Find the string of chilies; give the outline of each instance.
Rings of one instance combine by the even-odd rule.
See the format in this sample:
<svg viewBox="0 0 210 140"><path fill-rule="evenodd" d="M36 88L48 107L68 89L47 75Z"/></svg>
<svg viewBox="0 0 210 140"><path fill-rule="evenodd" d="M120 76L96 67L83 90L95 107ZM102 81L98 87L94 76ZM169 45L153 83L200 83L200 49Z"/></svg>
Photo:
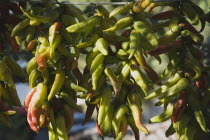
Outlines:
<svg viewBox="0 0 210 140"><path fill-rule="evenodd" d="M122 139L126 134L128 126L132 128L135 139L139 139L139 130L149 135L149 131L142 122L142 101L154 98L159 96L159 100L155 105L164 105L164 109L163 113L150 119L150 123L157 122L161 122L171 119L171 124L169 128L166 132L166 137L175 133L178 139L190 139L205 138L209 129L209 95L206 78L207 73L205 65L203 63L203 55L199 47L202 43L204 38L200 33L204 30L206 22L209 18L209 13L205 14L201 8L189 0L184 1L162 2L154 2L151 0L145 0L134 2L129 2L122 6L118 7L111 12L101 5L94 4L96 13L87 19L84 18L83 13L76 5L56 4L54 0L49 1L43 1L43 6L33 4L28 10L24 7L19 7L23 14L22 21L10 29L11 36L16 43L16 47L22 46L21 50L30 52L35 55L28 63L26 69L28 77L21 71L22 69L9 57L5 57L1 62L1 66L5 65L3 73L7 70L6 65L17 65L12 71L21 75L22 79L28 79L30 90L25 100L24 105L27 112L27 119L30 126L33 131L38 132L41 127L48 127L49 139L68 139L68 134L74 122L73 115L75 111L82 111L76 103L77 97L85 100L87 107L83 125L90 119L94 111L97 110L96 126L101 137L110 136L117 140ZM145 60L150 55L161 64L161 54L167 54L170 60L160 77ZM80 54L86 55L86 64L82 73L77 65ZM10 100L6 98L7 94L3 94L3 100L6 104L21 105L13 100L20 100L14 95L14 99ZM152 13L153 9L159 6L167 6L169 10L156 14ZM10 75L10 79L2 79L9 87L16 88L10 82L12 77ZM126 16L118 20L114 16L122 13ZM166 32L158 37L159 31L164 28ZM193 25L202 25L199 30L195 29ZM175 104L168 106L171 101L175 101ZM154 85L158 85L160 87L154 90ZM0 89L6 89L1 83ZM152 24L152 19L156 24ZM199 131L199 135L194 134Z"/></svg>

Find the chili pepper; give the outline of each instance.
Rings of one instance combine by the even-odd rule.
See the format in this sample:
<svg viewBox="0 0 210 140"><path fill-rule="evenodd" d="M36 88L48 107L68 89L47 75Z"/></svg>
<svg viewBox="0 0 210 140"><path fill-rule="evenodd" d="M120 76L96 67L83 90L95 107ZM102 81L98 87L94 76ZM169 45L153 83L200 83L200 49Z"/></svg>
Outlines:
<svg viewBox="0 0 210 140"><path fill-rule="evenodd" d="M163 94L165 91L176 83L177 83L177 81L181 79L181 76L177 73L176 73L170 77L167 81L166 83L165 83L159 88L144 98L145 100L154 98L161 94Z"/></svg>
<svg viewBox="0 0 210 140"><path fill-rule="evenodd" d="M33 96L36 91L36 88L32 88L27 95L24 101L24 106L26 111L28 111L28 108L30 103Z"/></svg>
<svg viewBox="0 0 210 140"><path fill-rule="evenodd" d="M98 16L92 16L92 17L88 19L78 23L72 25L66 28L67 31L70 32L80 32L86 30L87 28L89 29L94 27L95 26L100 24L100 17Z"/></svg>
<svg viewBox="0 0 210 140"><path fill-rule="evenodd" d="M139 1L135 2L132 8L132 9L134 12L135 13L140 13L144 11L152 2L152 0L141 0L143 1Z"/></svg>
<svg viewBox="0 0 210 140"><path fill-rule="evenodd" d="M104 136L108 136L111 132L112 126L112 121L114 113L114 106L111 104L109 104L106 108L106 114L105 118L100 126L102 132Z"/></svg>
<svg viewBox="0 0 210 140"><path fill-rule="evenodd" d="M13 37L17 35L18 33L29 25L30 20L31 19L27 18L25 19L15 26L12 31L11 36Z"/></svg>
<svg viewBox="0 0 210 140"><path fill-rule="evenodd" d="M101 65L93 72L92 77L92 89L95 90L97 89L98 81L100 77L100 76L104 70L104 66L102 65ZM99 122L99 124L100 124L100 123Z"/></svg>
<svg viewBox="0 0 210 140"><path fill-rule="evenodd" d="M94 34L92 38L86 42L83 42L77 45L78 48L86 48L91 46L94 45L94 44L98 39L99 38L98 34Z"/></svg>
<svg viewBox="0 0 210 140"><path fill-rule="evenodd" d="M150 51L147 51L146 53L152 56L157 55L164 54L162 53L167 53L168 51L175 50L181 47L182 45L182 41L180 40L176 40L172 42L171 42L168 44L162 45L155 49Z"/></svg>
<svg viewBox="0 0 210 140"><path fill-rule="evenodd" d="M33 100L30 102L33 102L35 110L36 109L37 109L43 104L47 97L47 85L43 83L39 83L36 88L36 91L33 96L31 100Z"/></svg>
<svg viewBox="0 0 210 140"><path fill-rule="evenodd" d="M139 85L143 91L145 95L148 95L149 89L150 86L148 85L147 80L145 77L146 77L142 71L136 67L132 65L130 67L130 71L131 75L134 79L137 85Z"/></svg>
<svg viewBox="0 0 210 140"><path fill-rule="evenodd" d="M96 56L94 57L96 58L94 58L90 67L90 73L92 74L100 65L101 64L103 63L104 59L104 55L101 53L100 53ZM96 51L96 53L97 53L97 52Z"/></svg>
<svg viewBox="0 0 210 140"><path fill-rule="evenodd" d="M175 9L170 9L170 10L156 14L156 15L151 16L151 19L158 20L164 20L169 19L174 15Z"/></svg>
<svg viewBox="0 0 210 140"><path fill-rule="evenodd" d="M79 86L72 82L67 78L65 78L64 83L64 85L63 86L68 89L73 90L77 92L87 92L87 89L83 88L84 87Z"/></svg>
<svg viewBox="0 0 210 140"><path fill-rule="evenodd" d="M110 18L118 14L122 13L129 12L129 9L130 11L133 5L133 3L132 2L128 2L126 5L122 6L120 6L116 8L109 14L109 18Z"/></svg>
<svg viewBox="0 0 210 140"><path fill-rule="evenodd" d="M164 111L166 106L167 108L168 103L173 99L177 96L176 95L172 95L174 96L171 96L164 98L160 100L156 103L155 102L155 106L159 106L163 104L164 104ZM178 93L177 92L177 94L178 94Z"/></svg>
<svg viewBox="0 0 210 140"><path fill-rule="evenodd" d="M201 44L203 41L201 38L194 33L188 30L183 30L181 33L181 35L185 36L190 37L194 44Z"/></svg>
<svg viewBox="0 0 210 140"><path fill-rule="evenodd" d="M135 30L132 30L130 34L130 54L128 58L129 59L131 59L135 54L137 49L141 43L142 38L141 37L139 33Z"/></svg>
<svg viewBox="0 0 210 140"><path fill-rule="evenodd" d="M104 72L108 78L109 78L114 90L115 94L118 95L120 90L120 84L117 77L112 70L113 69L111 69L107 67L106 67L104 71Z"/></svg>
<svg viewBox="0 0 210 140"><path fill-rule="evenodd" d="M134 121L137 128L141 131L145 132L146 134L150 134L149 133L147 129L142 123L142 111L141 106L142 102L138 95L136 94L138 93L131 93L127 95L127 99L128 105L131 110Z"/></svg>
<svg viewBox="0 0 210 140"><path fill-rule="evenodd" d="M149 123L159 122L163 122L169 119L170 118L171 118L174 106L171 106L171 107L162 113L156 116L152 117L149 121Z"/></svg>
<svg viewBox="0 0 210 140"><path fill-rule="evenodd" d="M59 114L55 117L57 128L57 130L58 138L62 140L68 140L68 135L66 131L65 120L64 116L63 116L60 114Z"/></svg>
<svg viewBox="0 0 210 140"><path fill-rule="evenodd" d="M181 27L177 25L178 26L174 26L173 28L168 31L158 39L159 45L163 45L169 43L175 39L180 33L181 29Z"/></svg>
<svg viewBox="0 0 210 140"><path fill-rule="evenodd" d="M56 37L57 32L58 32L62 25L62 23L60 22L55 22L50 26L49 31L49 35L48 39L49 37L49 43L51 47L54 42Z"/></svg>
<svg viewBox="0 0 210 140"><path fill-rule="evenodd" d="M204 40L203 34L202 36L197 30L196 30L194 26L193 26L186 20L187 21L183 21L185 22L178 24L184 28L182 29L188 30L195 34L202 40Z"/></svg>
<svg viewBox="0 0 210 140"><path fill-rule="evenodd" d="M128 124L127 120L125 116L124 115L120 124L119 131L119 132L115 140L122 140L126 134L128 126Z"/></svg>
<svg viewBox="0 0 210 140"><path fill-rule="evenodd" d="M124 114L128 112L128 106L124 105L120 105L114 113L112 121L112 130L114 132L112 132L115 139L119 133L120 124L122 121L124 115L126 115Z"/></svg>
<svg viewBox="0 0 210 140"><path fill-rule="evenodd" d="M156 3L151 3L148 8L148 12L150 12L155 8L159 6L172 6L173 4L173 2L154 2Z"/></svg>
<svg viewBox="0 0 210 140"><path fill-rule="evenodd" d="M157 83L165 79L171 72L179 63L182 58L183 57L175 55L168 64L160 76L160 78L156 81Z"/></svg>
<svg viewBox="0 0 210 140"><path fill-rule="evenodd" d="M100 38L96 41L95 45L95 49L96 47L102 54L106 56L107 54L108 56L108 43L104 38Z"/></svg>
<svg viewBox="0 0 210 140"><path fill-rule="evenodd" d="M134 134L135 140L139 140L140 138L139 133L139 129L138 129L132 116L130 114L127 118L128 123L132 130Z"/></svg>
<svg viewBox="0 0 210 140"><path fill-rule="evenodd" d="M127 26L133 21L133 17L132 16L128 16L119 20L111 27L105 30L102 31L106 32L113 32L117 30L121 29Z"/></svg>
<svg viewBox="0 0 210 140"><path fill-rule="evenodd" d="M49 102L57 93L58 93L63 85L65 78L65 73L62 69L60 72L56 73L54 81L51 89L49 94L47 98Z"/></svg>
<svg viewBox="0 0 210 140"><path fill-rule="evenodd" d="M175 124L176 123L178 118L180 117L181 113L186 105L187 97L187 92L186 91L182 91L180 95L178 100L176 102L174 106L174 109L172 115L172 120Z"/></svg>
<svg viewBox="0 0 210 140"><path fill-rule="evenodd" d="M101 96L100 103L98 112L98 116L97 120L99 125L101 125L103 122L104 121L106 112L105 113L107 105L109 105L111 101L112 93L112 91L110 89L106 88L105 89L104 88L102 92L101 90L102 94Z"/></svg>
<svg viewBox="0 0 210 140"><path fill-rule="evenodd" d="M58 135L57 132L53 131L54 128L51 123L48 125L48 135L50 140L57 140L58 139Z"/></svg>
<svg viewBox="0 0 210 140"><path fill-rule="evenodd" d="M61 43L62 39L61 35L57 34L55 37L54 43L51 45L50 53L50 57L52 60L55 55L55 50L61 46Z"/></svg>
<svg viewBox="0 0 210 140"><path fill-rule="evenodd" d="M121 73L119 74L118 79L119 83L122 84L123 82L127 77L130 71L130 68L129 64L125 64L123 68L122 69Z"/></svg>
<svg viewBox="0 0 210 140"><path fill-rule="evenodd" d="M160 99L164 99L163 98L175 95L177 93L178 93L183 90L189 85L189 81L185 78L181 78L178 82L171 87L166 90L162 95L160 98Z"/></svg>
<svg viewBox="0 0 210 140"><path fill-rule="evenodd" d="M26 48L27 48L28 51L32 51L33 50L35 46L36 40L31 40L28 44Z"/></svg>
<svg viewBox="0 0 210 140"><path fill-rule="evenodd" d="M156 48L158 45L158 41L156 36L152 30L148 27L149 26L144 23L145 22L140 21L136 21L134 24L134 29L147 39L153 47L154 48Z"/></svg>
<svg viewBox="0 0 210 140"><path fill-rule="evenodd" d="M47 61L45 57L41 57L40 54L36 53L35 55L37 64L38 64L38 70L40 71L44 71L47 67Z"/></svg>

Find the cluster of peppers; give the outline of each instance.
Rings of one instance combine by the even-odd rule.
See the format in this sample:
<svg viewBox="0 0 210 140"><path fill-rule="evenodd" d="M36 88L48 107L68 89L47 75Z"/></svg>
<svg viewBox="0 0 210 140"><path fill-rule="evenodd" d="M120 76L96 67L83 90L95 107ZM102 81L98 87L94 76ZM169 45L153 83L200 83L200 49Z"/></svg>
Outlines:
<svg viewBox="0 0 210 140"><path fill-rule="evenodd" d="M74 111L82 112L80 107L76 104L77 98L84 99L87 106L86 113L83 125L90 119L94 111L97 110L96 126L101 137L110 136L117 140L123 139L126 134L129 125L134 133L135 139L139 139L139 130L149 135L149 132L142 122L142 101L154 98L159 96L159 101L155 105L160 105L164 104L164 112L150 119L149 123L156 122L161 122L171 119L172 121L170 126L166 132L166 136L176 133L178 139L194 139L201 138L205 139L210 127L208 119L209 113L210 90L208 90L206 78L207 74L207 70L203 62L203 55L200 48L204 38L200 33L204 30L206 21L209 21L208 12L206 15L201 8L189 0L169 2L154 2L151 0L145 0L134 2L128 2L126 5L118 7L111 12L101 5L92 4L95 9L94 15L85 20L83 13L79 8L73 5L65 5L61 3L57 3L53 0L49 0L42 3L29 3L28 9L19 7L23 14L22 21L15 26L11 31L11 35L18 44L22 46L24 50L30 51L35 55L28 63L26 69L28 76L30 91L25 99L24 105L27 112L27 119L30 126L33 131L38 132L40 128L47 126L50 140L55 140L60 139L67 140L69 132L74 122ZM166 54L170 60L160 77L147 62L146 58L151 57L161 63L161 54ZM78 67L78 60L81 54L86 55L86 64L82 72ZM152 12L157 6L168 7L170 10L154 15ZM167 31L158 37L156 33L161 29L166 29ZM118 20L113 16L123 13L126 16ZM199 25L200 22L202 28L198 31L193 25ZM159 86L159 88L154 90L154 86ZM5 63L9 66L9 61ZM8 83L4 78L4 83ZM147 13L145 9L149 9Z"/></svg>

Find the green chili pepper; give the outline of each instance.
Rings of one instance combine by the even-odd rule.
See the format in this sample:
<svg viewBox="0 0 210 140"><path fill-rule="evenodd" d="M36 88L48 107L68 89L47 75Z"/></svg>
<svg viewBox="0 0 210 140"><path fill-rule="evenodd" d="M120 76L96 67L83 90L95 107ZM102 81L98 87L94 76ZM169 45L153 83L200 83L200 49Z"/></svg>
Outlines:
<svg viewBox="0 0 210 140"><path fill-rule="evenodd" d="M142 39L140 35L136 30L132 30L130 36L130 54L128 58L131 59L134 55L135 54L138 47L140 46L142 45L140 45L142 40L140 39Z"/></svg>
<svg viewBox="0 0 210 140"><path fill-rule="evenodd" d="M133 3L132 2L128 2L126 5L122 6L120 6L115 9L109 14L109 18L110 18L118 14L122 13L129 12L129 9L130 11L133 5Z"/></svg>
<svg viewBox="0 0 210 140"><path fill-rule="evenodd" d="M162 113L156 116L152 117L149 121L149 123L159 122L163 122L171 118L173 110L174 107L172 105L171 107Z"/></svg>
<svg viewBox="0 0 210 140"><path fill-rule="evenodd" d="M40 72L36 69L32 70L32 71L29 76L29 87L32 88L36 87L37 85L37 81L40 76L41 76L41 72Z"/></svg>
<svg viewBox="0 0 210 140"><path fill-rule="evenodd" d="M117 77L112 70L113 69L111 69L107 67L106 68L104 71L104 72L106 75L110 80L116 95L118 95L120 90L120 84Z"/></svg>
<svg viewBox="0 0 210 140"><path fill-rule="evenodd" d="M27 18L25 19L14 27L11 34L12 37L16 36L18 33L29 25L30 20L31 19Z"/></svg>
<svg viewBox="0 0 210 140"><path fill-rule="evenodd" d="M63 85L65 78L65 73L62 69L60 72L56 73L54 81L51 89L49 94L47 98L49 102L57 93L58 93Z"/></svg>
<svg viewBox="0 0 210 140"><path fill-rule="evenodd" d="M70 32L80 32L86 30L88 28L93 28L95 26L100 24L100 17L96 16L92 16L92 17L86 20L72 25L66 28L67 31Z"/></svg>
<svg viewBox="0 0 210 140"><path fill-rule="evenodd" d="M128 17L123 18L117 21L116 24L109 28L105 30L102 31L106 32L113 32L117 30L121 29L127 26L133 21L133 17L132 16L128 16Z"/></svg>
<svg viewBox="0 0 210 140"><path fill-rule="evenodd" d="M126 112L127 114L128 110L128 106L124 105L120 105L122 106L119 106L117 110L115 111L112 121L112 129L114 137L115 139L119 133L120 124L122 120L122 119Z"/></svg>
<svg viewBox="0 0 210 140"><path fill-rule="evenodd" d="M147 39L153 47L153 48L157 48L158 46L158 41L156 35L154 33L144 22L140 21L136 21L134 24L134 29Z"/></svg>
<svg viewBox="0 0 210 140"><path fill-rule="evenodd" d="M34 94L32 98L32 101L34 104L35 109L37 109L44 103L47 98L47 85L43 83L39 83L36 88L36 92Z"/></svg>
<svg viewBox="0 0 210 140"><path fill-rule="evenodd" d="M95 45L95 49L96 47L102 54L106 56L107 54L108 56L108 43L104 38L100 38L96 41Z"/></svg>
<svg viewBox="0 0 210 140"><path fill-rule="evenodd" d="M128 105L131 110L132 115L136 126L139 130L145 132L146 134L150 134L149 133L147 129L142 123L142 111L141 107L142 103L141 99L137 93L131 93L127 95L127 97Z"/></svg>
<svg viewBox="0 0 210 140"><path fill-rule="evenodd" d="M104 70L104 66L102 65L101 65L93 72L92 77L92 89L95 90L97 89L97 86L99 81L98 81L100 77L100 76ZM100 126L100 123L99 124Z"/></svg>
<svg viewBox="0 0 210 140"><path fill-rule="evenodd" d="M177 73L176 73L170 77L165 84L164 84L159 88L144 98L145 100L154 98L158 96L159 95L163 94L165 91L176 83L177 83L177 81L181 79L181 76Z"/></svg>
<svg viewBox="0 0 210 140"><path fill-rule="evenodd" d="M96 58L94 58L90 67L90 72L91 74L103 63L104 59L104 55L101 53L100 53L96 56L94 57Z"/></svg>
<svg viewBox="0 0 210 140"><path fill-rule="evenodd" d="M101 91L102 93L100 100L99 108L98 112L98 116L97 120L99 125L100 125L102 124L104 120L106 115L105 116L106 112L106 108L110 106L107 106L111 103L112 91L108 88L106 88Z"/></svg>

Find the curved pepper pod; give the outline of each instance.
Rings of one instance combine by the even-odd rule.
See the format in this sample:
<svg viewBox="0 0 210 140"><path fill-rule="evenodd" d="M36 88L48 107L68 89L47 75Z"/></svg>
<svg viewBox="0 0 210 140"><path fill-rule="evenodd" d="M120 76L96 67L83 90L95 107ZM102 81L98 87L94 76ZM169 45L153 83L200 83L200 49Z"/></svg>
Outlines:
<svg viewBox="0 0 210 140"><path fill-rule="evenodd" d="M138 93L130 93L129 95L128 93L127 99L129 108L131 109L132 114L136 127L141 131L146 132L144 133L149 134L148 130L147 129L142 123L142 117L141 100L139 97L140 96L136 94Z"/></svg>

